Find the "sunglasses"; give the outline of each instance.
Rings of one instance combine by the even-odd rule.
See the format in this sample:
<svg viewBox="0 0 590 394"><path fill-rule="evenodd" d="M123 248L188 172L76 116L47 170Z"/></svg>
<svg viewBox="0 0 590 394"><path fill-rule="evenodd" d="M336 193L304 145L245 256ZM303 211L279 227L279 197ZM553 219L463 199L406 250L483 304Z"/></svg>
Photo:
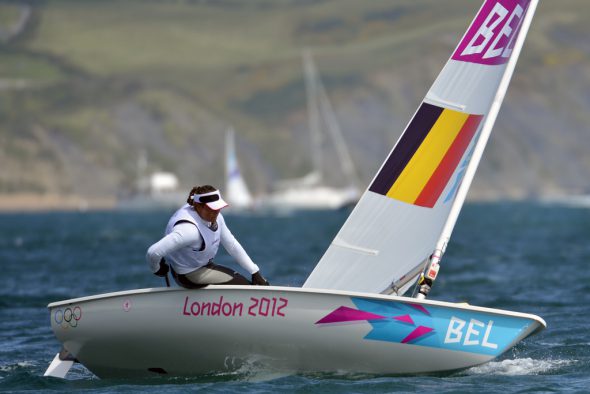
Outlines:
<svg viewBox="0 0 590 394"><path fill-rule="evenodd" d="M212 192L198 195L199 194L194 194L192 198L194 202L203 203L208 203L212 202L217 201L220 199L220 195L218 191L214 191L216 192Z"/></svg>

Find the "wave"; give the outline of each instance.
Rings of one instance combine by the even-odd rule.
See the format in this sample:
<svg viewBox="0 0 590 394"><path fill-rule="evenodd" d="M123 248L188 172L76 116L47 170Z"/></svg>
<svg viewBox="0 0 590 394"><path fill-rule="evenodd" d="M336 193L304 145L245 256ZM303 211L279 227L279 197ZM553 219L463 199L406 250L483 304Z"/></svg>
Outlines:
<svg viewBox="0 0 590 394"><path fill-rule="evenodd" d="M497 375L510 376L533 375L545 374L555 372L563 367L568 366L577 362L577 360L566 360L562 359L554 360L537 360L530 358L522 358L520 359L513 359L487 363L479 366L470 368L464 372L468 375Z"/></svg>
<svg viewBox="0 0 590 394"><path fill-rule="evenodd" d="M37 366L38 364L34 361L23 361L19 362L10 364L0 364L0 372L9 372L20 369L24 369Z"/></svg>

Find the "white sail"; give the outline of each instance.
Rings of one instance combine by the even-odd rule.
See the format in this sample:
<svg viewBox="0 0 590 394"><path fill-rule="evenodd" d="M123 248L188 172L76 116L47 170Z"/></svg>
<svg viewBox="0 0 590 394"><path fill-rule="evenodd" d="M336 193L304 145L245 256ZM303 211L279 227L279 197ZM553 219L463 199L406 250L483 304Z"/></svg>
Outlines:
<svg viewBox="0 0 590 394"><path fill-rule="evenodd" d="M486 0L477 15L374 179L318 264L305 283L303 287L335 289L369 292L395 292L402 295L423 270L431 255L442 256L502 101L537 4L537 0Z"/></svg>
<svg viewBox="0 0 590 394"><path fill-rule="evenodd" d="M243 178L238 165L235 149L235 132L233 128L229 128L226 133L226 189L224 196L232 209L236 208L241 209L251 208L253 204L253 198Z"/></svg>

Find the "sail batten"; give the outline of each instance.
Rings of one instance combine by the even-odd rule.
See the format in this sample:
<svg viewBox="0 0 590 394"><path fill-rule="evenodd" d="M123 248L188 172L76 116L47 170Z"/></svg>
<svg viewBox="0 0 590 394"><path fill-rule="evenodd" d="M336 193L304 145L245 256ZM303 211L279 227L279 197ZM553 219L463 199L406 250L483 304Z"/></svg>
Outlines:
<svg viewBox="0 0 590 394"><path fill-rule="evenodd" d="M438 98L439 97L434 97L434 95L429 96L431 97L425 97L424 102L432 105L440 107L444 107L454 109L458 111L465 111L466 107L466 105L464 104L456 103Z"/></svg>
<svg viewBox="0 0 590 394"><path fill-rule="evenodd" d="M416 279L416 271L425 268L431 256L439 258L444 252L492 128L537 4L537 0L486 0L389 155L332 243L303 286L378 293L395 288L401 295ZM350 240L366 249L380 251L376 256L341 247L341 240Z"/></svg>
<svg viewBox="0 0 590 394"><path fill-rule="evenodd" d="M333 240L332 245L339 247L344 248L351 250L369 255L377 256L380 252L377 250L368 248L356 245L354 245L343 240L337 237Z"/></svg>

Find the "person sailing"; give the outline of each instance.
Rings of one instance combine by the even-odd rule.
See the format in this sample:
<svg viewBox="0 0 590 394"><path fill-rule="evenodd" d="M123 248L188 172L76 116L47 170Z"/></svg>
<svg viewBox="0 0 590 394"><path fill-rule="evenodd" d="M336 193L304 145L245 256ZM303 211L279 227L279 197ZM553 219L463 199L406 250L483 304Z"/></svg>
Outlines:
<svg viewBox="0 0 590 394"><path fill-rule="evenodd" d="M187 288L200 288L210 284L239 285L269 285L268 281L263 277L258 266L254 263L226 225L220 210L228 205L221 197L220 191L210 185L193 187L187 199L187 203L174 213L167 224L164 237L149 247L146 257L152 272L157 276L166 277L170 268L174 279L181 286ZM251 281L231 269L214 263L213 259L217 253L220 243L226 250L238 263L244 269L251 274Z"/></svg>

